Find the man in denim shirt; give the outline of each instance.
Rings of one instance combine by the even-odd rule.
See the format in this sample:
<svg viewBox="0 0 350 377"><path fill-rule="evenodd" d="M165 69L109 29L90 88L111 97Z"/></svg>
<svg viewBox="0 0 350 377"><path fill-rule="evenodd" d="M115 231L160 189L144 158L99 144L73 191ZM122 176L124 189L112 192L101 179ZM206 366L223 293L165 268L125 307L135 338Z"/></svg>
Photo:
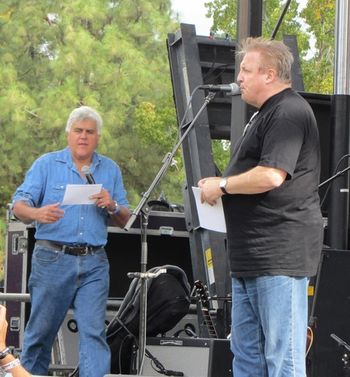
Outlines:
<svg viewBox="0 0 350 377"><path fill-rule="evenodd" d="M80 377L100 377L110 371L110 350L105 338L105 312L109 289L109 265L104 247L107 241L107 224L110 217L117 226L124 226L128 220L130 215L120 169L117 164L110 159L95 152L101 134L102 120L99 114L91 107L83 106L72 111L68 119L66 127L68 146L62 150L46 154L37 159L27 173L24 182L18 188L13 197L13 211L16 217L26 223L35 223L36 229L35 237L36 241L32 259L32 267L28 285L31 296L31 313L26 327L21 358L23 366L33 374L47 375L53 342L69 308L73 308L79 329L80 339ZM95 205L61 205L67 184L87 184L86 168L90 172L93 180L102 185L101 193L91 196L95 201Z"/></svg>

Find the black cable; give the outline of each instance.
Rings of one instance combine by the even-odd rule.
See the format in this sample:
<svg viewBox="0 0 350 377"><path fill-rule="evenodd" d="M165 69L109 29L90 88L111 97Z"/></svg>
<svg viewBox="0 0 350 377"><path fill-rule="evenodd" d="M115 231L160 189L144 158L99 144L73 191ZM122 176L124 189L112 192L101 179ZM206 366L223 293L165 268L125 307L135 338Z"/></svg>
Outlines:
<svg viewBox="0 0 350 377"><path fill-rule="evenodd" d="M224 70L219 71L216 76L212 77L210 81L213 81L211 82L215 83L216 79L223 75L226 71L232 64L221 64L213 69L212 72L213 73L217 70L222 69Z"/></svg>
<svg viewBox="0 0 350 377"><path fill-rule="evenodd" d="M146 357L148 357L151 361L151 365L154 371L155 370L157 373L162 374L168 376L180 376L178 377L184 376L184 373L182 372L165 369L161 362L155 357L146 349L145 352ZM153 364L154 362L154 366Z"/></svg>
<svg viewBox="0 0 350 377"><path fill-rule="evenodd" d="M119 349L118 356L119 371L121 372L122 370L122 359L121 361L122 354L122 350L124 342L129 339L132 339L136 347L139 348L137 339L136 337L118 317L116 315L115 319L120 325L127 333L127 335L123 338ZM113 333L116 334L121 329L118 329L118 330ZM108 338L109 339L111 335L109 335Z"/></svg>
<svg viewBox="0 0 350 377"><path fill-rule="evenodd" d="M188 112L189 111L193 96L198 89L199 89L201 85L197 85L199 86L196 86L190 95L184 114L179 126L179 130L180 130L185 126L184 123L186 117Z"/></svg>
<svg viewBox="0 0 350 377"><path fill-rule="evenodd" d="M198 338L198 335L196 334L194 326L191 324L187 324L183 327L185 328L180 329L173 334L173 337L178 338L181 333L185 332L189 337Z"/></svg>
<svg viewBox="0 0 350 377"><path fill-rule="evenodd" d="M217 49L216 46L213 50L214 54L214 59L212 59L212 63L210 68L209 69L205 74L203 77L203 81L205 81L205 79L215 71L215 67L217 56Z"/></svg>
<svg viewBox="0 0 350 377"><path fill-rule="evenodd" d="M331 176L335 176L333 175L337 174L339 167L341 163L345 158L349 158L350 156L350 154L345 154L339 159L335 168L334 171ZM332 182L331 181L327 188L320 203L320 207L321 209L329 192L331 185Z"/></svg>
<svg viewBox="0 0 350 377"><path fill-rule="evenodd" d="M152 365L152 367L156 372L169 376L183 376L185 375L181 372L169 370L166 369L159 360L157 360L146 348L145 351L145 355L153 361L159 370L155 369ZM115 318L121 326L128 334L132 338L134 342L136 347L139 348L137 338L118 317ZM119 367L121 371L121 348L119 351ZM127 336L122 340L122 345L124 342L127 338Z"/></svg>

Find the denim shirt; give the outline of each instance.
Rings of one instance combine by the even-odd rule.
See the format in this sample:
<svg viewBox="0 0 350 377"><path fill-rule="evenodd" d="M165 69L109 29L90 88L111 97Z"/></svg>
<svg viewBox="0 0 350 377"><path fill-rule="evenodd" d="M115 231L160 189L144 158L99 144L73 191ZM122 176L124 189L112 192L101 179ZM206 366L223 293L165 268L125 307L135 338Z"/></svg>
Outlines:
<svg viewBox="0 0 350 377"><path fill-rule="evenodd" d="M49 153L38 158L28 171L22 184L17 189L13 197L12 205L17 201L21 200L33 207L40 207L62 201L67 184L83 184L87 181L80 175L72 160L70 149L68 147L63 150ZM65 211L64 217L52 224L35 223L36 229L35 238L69 244L87 244L95 246L105 245L107 241L107 229L108 215L107 210L93 205L62 205L61 209ZM102 184L102 187L108 191L113 199L121 206L129 206L123 184L122 176L119 166L112 160L95 152L93 156L90 170L97 184Z"/></svg>

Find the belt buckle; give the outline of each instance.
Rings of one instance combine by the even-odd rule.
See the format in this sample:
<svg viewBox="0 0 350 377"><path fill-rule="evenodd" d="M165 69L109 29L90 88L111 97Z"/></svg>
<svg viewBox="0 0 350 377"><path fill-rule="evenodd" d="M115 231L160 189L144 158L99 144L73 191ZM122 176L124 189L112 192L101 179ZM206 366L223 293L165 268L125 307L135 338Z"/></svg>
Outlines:
<svg viewBox="0 0 350 377"><path fill-rule="evenodd" d="M80 253L81 256L85 256L87 255L89 251L89 247L87 246L80 248L82 249Z"/></svg>

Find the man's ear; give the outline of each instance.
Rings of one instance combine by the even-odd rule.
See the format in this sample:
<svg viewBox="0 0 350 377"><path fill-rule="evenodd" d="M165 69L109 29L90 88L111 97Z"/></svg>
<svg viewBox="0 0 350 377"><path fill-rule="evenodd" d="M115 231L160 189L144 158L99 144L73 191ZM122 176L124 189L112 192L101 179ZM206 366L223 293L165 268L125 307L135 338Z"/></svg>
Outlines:
<svg viewBox="0 0 350 377"><path fill-rule="evenodd" d="M265 73L265 77L266 83L269 83L275 80L276 78L276 71L274 69L270 68L268 69L267 69Z"/></svg>

